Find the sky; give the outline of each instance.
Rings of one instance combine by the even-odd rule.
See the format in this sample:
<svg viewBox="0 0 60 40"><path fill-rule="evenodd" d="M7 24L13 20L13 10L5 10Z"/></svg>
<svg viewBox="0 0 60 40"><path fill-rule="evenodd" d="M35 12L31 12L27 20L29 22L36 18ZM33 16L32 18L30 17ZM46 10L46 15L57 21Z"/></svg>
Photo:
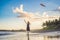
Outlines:
<svg viewBox="0 0 60 40"><path fill-rule="evenodd" d="M44 16L45 17L44 15L55 16L60 16L60 0L0 0L0 29L6 29L10 30L11 29L17 30L18 29L26 29L26 23L25 23L23 18L19 18L16 16L21 15L16 12L15 14L13 11L14 9L19 8L20 8L21 5L23 5L23 11L29 12L27 13L30 15L29 13L32 13L34 15ZM43 27L39 26L42 24L40 22L42 21L34 21L36 22L32 22L30 26L31 26L31 29L38 28L39 28L39 29ZM46 7L44 7L39 4L43 3Z"/></svg>

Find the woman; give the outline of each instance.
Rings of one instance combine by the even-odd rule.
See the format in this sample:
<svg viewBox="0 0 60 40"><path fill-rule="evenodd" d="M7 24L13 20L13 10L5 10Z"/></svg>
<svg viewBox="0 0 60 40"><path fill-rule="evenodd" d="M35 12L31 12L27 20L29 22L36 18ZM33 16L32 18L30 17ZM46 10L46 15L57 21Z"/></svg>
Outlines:
<svg viewBox="0 0 60 40"><path fill-rule="evenodd" d="M27 31L30 31L30 22L28 20L27 25Z"/></svg>

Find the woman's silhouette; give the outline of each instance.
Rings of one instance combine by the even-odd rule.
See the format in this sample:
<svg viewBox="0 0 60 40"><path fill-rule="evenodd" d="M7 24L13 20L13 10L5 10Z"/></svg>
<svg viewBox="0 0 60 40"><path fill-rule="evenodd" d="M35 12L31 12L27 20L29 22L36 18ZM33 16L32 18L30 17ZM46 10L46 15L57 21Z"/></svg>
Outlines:
<svg viewBox="0 0 60 40"><path fill-rule="evenodd" d="M30 22L28 20L27 25L27 29L26 27L27 31L30 31Z"/></svg>

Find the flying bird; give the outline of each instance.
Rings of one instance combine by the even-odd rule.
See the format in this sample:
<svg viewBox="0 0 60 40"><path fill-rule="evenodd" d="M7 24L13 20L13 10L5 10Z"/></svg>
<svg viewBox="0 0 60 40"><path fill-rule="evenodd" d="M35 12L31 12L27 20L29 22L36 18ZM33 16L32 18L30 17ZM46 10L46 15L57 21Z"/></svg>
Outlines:
<svg viewBox="0 0 60 40"><path fill-rule="evenodd" d="M43 3L39 4L43 7L46 7Z"/></svg>

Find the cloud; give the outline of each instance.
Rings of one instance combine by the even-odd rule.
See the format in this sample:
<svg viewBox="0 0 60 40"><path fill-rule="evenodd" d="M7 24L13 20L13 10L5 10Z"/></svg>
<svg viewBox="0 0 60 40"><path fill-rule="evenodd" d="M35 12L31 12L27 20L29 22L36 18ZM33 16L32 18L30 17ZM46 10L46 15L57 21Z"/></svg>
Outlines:
<svg viewBox="0 0 60 40"><path fill-rule="evenodd" d="M23 5L21 3L20 8L16 7L17 8L13 9L13 12L16 13L18 12L19 13L23 12Z"/></svg>
<svg viewBox="0 0 60 40"><path fill-rule="evenodd" d="M43 15L43 17L48 17L48 16L47 12L44 12Z"/></svg>
<svg viewBox="0 0 60 40"><path fill-rule="evenodd" d="M60 6L53 11L59 11L60 13Z"/></svg>
<svg viewBox="0 0 60 40"><path fill-rule="evenodd" d="M60 6L54 10L43 12L43 16L47 17L50 16L60 16Z"/></svg>
<svg viewBox="0 0 60 40"><path fill-rule="evenodd" d="M58 8L60 11L60 6Z"/></svg>
<svg viewBox="0 0 60 40"><path fill-rule="evenodd" d="M20 10L23 11L23 4L20 5Z"/></svg>
<svg viewBox="0 0 60 40"><path fill-rule="evenodd" d="M38 13L34 14L35 13L23 11L23 7L24 7L21 3L20 8L16 7L17 8L13 9L13 12L16 13L21 14L17 17L22 17L26 19L27 20L32 20L38 17L39 16L40 16Z"/></svg>

